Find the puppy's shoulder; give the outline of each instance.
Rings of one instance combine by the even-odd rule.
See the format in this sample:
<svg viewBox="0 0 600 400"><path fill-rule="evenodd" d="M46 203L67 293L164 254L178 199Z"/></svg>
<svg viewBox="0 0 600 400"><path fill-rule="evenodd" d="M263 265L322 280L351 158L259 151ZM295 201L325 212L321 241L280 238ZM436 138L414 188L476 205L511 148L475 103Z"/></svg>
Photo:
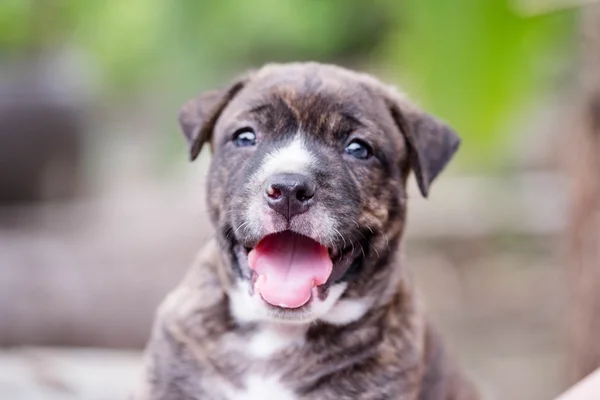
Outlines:
<svg viewBox="0 0 600 400"><path fill-rule="evenodd" d="M212 398L204 390L203 383L194 376L210 376L210 371L203 370L203 365L211 365L204 360L210 355L218 344L218 337L228 329L227 314L227 304L223 287L218 271L220 266L216 243L210 241L198 253L192 266L182 281L167 296L157 310L151 335L145 351L145 370L142 379L133 398L137 400L188 398L190 392L189 398Z"/></svg>
<svg viewBox="0 0 600 400"><path fill-rule="evenodd" d="M225 293L223 287L223 280L219 273L221 268L217 245L214 241L210 241L198 252L192 265L181 282L167 295L158 308L156 316L156 320L166 320L185 319L191 315L214 307L223 301L225 297Z"/></svg>
<svg viewBox="0 0 600 400"><path fill-rule="evenodd" d="M186 347L194 347L198 343L208 344L214 342L218 336L229 329L229 319L228 304L223 286L223 280L218 273L221 268L217 244L211 240L198 253L193 264L182 281L163 300L156 313L150 347L156 342L166 341L182 344Z"/></svg>

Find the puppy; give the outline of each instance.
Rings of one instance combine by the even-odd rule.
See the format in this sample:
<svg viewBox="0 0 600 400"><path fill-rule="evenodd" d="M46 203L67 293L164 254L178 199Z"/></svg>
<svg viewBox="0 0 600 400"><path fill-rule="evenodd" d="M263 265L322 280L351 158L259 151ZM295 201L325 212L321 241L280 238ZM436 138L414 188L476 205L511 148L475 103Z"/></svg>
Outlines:
<svg viewBox="0 0 600 400"><path fill-rule="evenodd" d="M311 63L268 65L241 77L225 89L205 93L185 104L180 114L180 124L189 143L191 160L198 156L204 144L209 143L213 154L206 197L216 237L202 249L187 277L161 304L146 352L146 370L136 398L163 400L196 399L338 399L476 399L476 393L445 355L437 337L427 321L402 260L400 248L407 208L406 179L412 170L423 195L427 196L431 184L459 147L459 139L451 129L413 106L399 93L370 76L334 66Z"/></svg>

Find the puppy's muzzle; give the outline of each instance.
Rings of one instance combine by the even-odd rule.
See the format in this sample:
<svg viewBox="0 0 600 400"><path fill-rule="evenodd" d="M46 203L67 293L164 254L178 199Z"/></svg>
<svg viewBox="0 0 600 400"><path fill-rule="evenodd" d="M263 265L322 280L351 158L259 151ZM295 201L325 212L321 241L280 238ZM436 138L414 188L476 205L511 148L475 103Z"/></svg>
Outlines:
<svg viewBox="0 0 600 400"><path fill-rule="evenodd" d="M288 222L295 216L307 212L314 202L314 198L317 188L316 182L311 178L302 174L286 173L279 173L273 175L268 179L265 191L265 200L270 208L285 217Z"/></svg>

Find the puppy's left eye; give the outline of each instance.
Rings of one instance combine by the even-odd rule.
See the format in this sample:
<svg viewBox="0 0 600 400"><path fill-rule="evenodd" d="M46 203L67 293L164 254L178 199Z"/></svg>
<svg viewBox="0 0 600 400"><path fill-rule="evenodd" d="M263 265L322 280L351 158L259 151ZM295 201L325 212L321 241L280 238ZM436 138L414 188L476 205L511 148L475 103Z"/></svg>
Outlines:
<svg viewBox="0 0 600 400"><path fill-rule="evenodd" d="M361 140L354 139L347 145L345 149L345 153L354 157L358 159L369 159L372 155L372 150L370 146L366 143Z"/></svg>
<svg viewBox="0 0 600 400"><path fill-rule="evenodd" d="M234 143L238 147L242 147L255 146L257 139L256 135L251 128L241 128L234 133L233 138Z"/></svg>

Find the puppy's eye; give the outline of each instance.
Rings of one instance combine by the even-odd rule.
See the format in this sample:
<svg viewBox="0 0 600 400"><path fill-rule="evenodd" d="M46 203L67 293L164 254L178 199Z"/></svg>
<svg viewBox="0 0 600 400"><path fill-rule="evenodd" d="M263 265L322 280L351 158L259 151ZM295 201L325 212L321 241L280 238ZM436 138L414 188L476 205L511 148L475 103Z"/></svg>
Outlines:
<svg viewBox="0 0 600 400"><path fill-rule="evenodd" d="M241 128L234 133L233 137L233 141L237 147L244 147L253 146L256 144L257 138L255 132L250 128Z"/></svg>
<svg viewBox="0 0 600 400"><path fill-rule="evenodd" d="M369 159L372 155L372 150L370 146L366 143L358 139L354 139L347 145L345 149L345 153L354 157L358 159Z"/></svg>

